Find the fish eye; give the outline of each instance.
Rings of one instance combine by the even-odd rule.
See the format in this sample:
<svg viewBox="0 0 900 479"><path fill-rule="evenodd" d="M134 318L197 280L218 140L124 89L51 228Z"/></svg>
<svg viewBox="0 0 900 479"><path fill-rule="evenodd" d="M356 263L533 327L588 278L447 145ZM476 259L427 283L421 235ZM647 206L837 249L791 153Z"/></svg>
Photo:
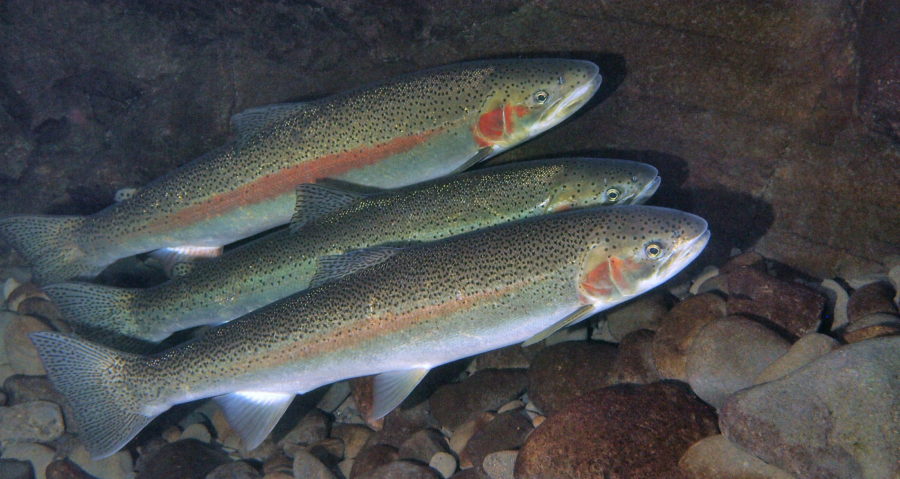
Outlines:
<svg viewBox="0 0 900 479"><path fill-rule="evenodd" d="M544 90L539 90L533 94L533 99L536 104L539 105L546 103L549 98L549 93Z"/></svg>
<svg viewBox="0 0 900 479"><path fill-rule="evenodd" d="M619 190L615 188L610 188L606 190L606 195L609 201L614 202L618 201L620 198L621 194Z"/></svg>
<svg viewBox="0 0 900 479"><path fill-rule="evenodd" d="M645 252L650 259L656 259L662 256L663 250L661 245L657 242L651 242L645 246Z"/></svg>

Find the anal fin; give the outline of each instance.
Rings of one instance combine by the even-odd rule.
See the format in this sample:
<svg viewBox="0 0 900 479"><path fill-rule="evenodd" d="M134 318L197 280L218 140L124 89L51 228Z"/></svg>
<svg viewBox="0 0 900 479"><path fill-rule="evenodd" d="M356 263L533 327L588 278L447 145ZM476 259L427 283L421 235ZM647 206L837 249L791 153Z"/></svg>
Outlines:
<svg viewBox="0 0 900 479"><path fill-rule="evenodd" d="M594 305L592 304L582 306L572 313L568 315L524 342L522 344L523 347L535 344L545 339L557 331L563 328L581 321L591 315L594 310Z"/></svg>
<svg viewBox="0 0 900 479"><path fill-rule="evenodd" d="M425 367L408 370L387 372L378 375L374 378L373 397L373 404L371 416L372 421L385 416L401 404L404 399L410 394L419 382L423 379L430 369Z"/></svg>
<svg viewBox="0 0 900 479"><path fill-rule="evenodd" d="M249 451L260 445L275 426L295 396L294 393L260 392L250 391L240 391L214 398L217 403L221 406L228 422L241 436L244 445Z"/></svg>

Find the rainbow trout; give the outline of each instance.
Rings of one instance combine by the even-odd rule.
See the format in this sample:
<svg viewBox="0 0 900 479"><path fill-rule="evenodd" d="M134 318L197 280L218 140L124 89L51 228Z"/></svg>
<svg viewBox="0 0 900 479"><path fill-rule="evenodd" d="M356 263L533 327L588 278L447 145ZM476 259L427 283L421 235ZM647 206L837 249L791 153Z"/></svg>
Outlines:
<svg viewBox="0 0 900 479"><path fill-rule="evenodd" d="M556 59L482 61L456 64L415 73L311 102L254 108L233 117L237 139L134 191L123 192L123 200L87 217L15 216L0 219L0 234L31 263L35 281L42 284L95 275L118 258L174 246L203 255L221 246L288 222L294 210L295 186L326 178L377 188L394 188L450 174L527 140L564 120L590 99L602 82L596 64L584 61Z"/></svg>
<svg viewBox="0 0 900 479"><path fill-rule="evenodd" d="M214 396L250 450L266 437L295 395L351 377L374 375L373 418L381 417L398 405L432 367L476 354L538 338L656 287L690 263L705 246L709 236L705 220L687 213L658 207L626 206L612 208L588 208L522 220L406 248L374 248L320 260L314 287L281 300L209 331L206 335L156 355L144 356L123 353L60 333L38 332L30 335L55 387L64 394L83 433L82 440L95 459L105 457L120 449L151 420L175 404Z"/></svg>
<svg viewBox="0 0 900 479"><path fill-rule="evenodd" d="M79 335L113 347L122 347L121 335L150 342L159 342L174 332L196 326L226 322L307 287L316 270L318 258L379 245L429 241L501 223L583 206L640 204L653 195L660 181L655 168L646 164L623 160L591 159L565 159L516 163L454 175L399 189L363 196L318 185L302 185L298 190L298 211L292 228L275 232L234 250L217 259L197 264L190 273L149 289L126 289L83 283L61 283L44 288Z"/></svg>

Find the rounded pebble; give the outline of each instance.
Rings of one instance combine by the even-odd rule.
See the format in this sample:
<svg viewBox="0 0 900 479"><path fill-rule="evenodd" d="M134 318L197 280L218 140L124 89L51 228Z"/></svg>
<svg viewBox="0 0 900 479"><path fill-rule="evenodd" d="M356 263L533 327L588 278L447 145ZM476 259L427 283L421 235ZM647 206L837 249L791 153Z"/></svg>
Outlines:
<svg viewBox="0 0 900 479"><path fill-rule="evenodd" d="M10 321L6 329L4 341L7 361L14 373L32 376L39 376L47 374L41 362L36 349L28 337L30 333L53 330L39 319L29 316L18 316Z"/></svg>
<svg viewBox="0 0 900 479"><path fill-rule="evenodd" d="M722 434L705 438L691 446L679 460L679 467L691 474L693 479L796 479L795 477L776 467L768 464L755 456L740 449L726 439Z"/></svg>
<svg viewBox="0 0 900 479"><path fill-rule="evenodd" d="M663 319L658 330L654 336L651 348L651 356L658 371L663 378L675 379L686 381L687 377L686 369L687 357L696 334L708 323L725 317L726 303L721 297L711 292L688 298L676 304Z"/></svg>
<svg viewBox="0 0 900 479"><path fill-rule="evenodd" d="M195 439L205 443L210 443L212 438L210 432L204 424L199 423L195 423L188 426L180 435L179 440L191 439Z"/></svg>
<svg viewBox="0 0 900 479"><path fill-rule="evenodd" d="M485 457L483 463L483 468L492 479L514 479L514 469L518 452L514 450L505 450L492 453Z"/></svg>
<svg viewBox="0 0 900 479"><path fill-rule="evenodd" d="M448 478L453 475L457 468L457 460L453 455L446 452L439 452L434 455L429 462L429 466L437 470L444 478Z"/></svg>
<svg viewBox="0 0 900 479"><path fill-rule="evenodd" d="M852 477L883 478L900 476L900 415L896 414L900 406L900 336L871 339L841 347L780 379L740 391L731 397L720 410L719 424L725 436L742 449L799 477Z"/></svg>
<svg viewBox="0 0 900 479"><path fill-rule="evenodd" d="M0 407L0 442L50 442L62 436L65 431L65 425L60 407L56 404L45 401L35 401L7 407Z"/></svg>
<svg viewBox="0 0 900 479"><path fill-rule="evenodd" d="M79 443L68 455L69 459L83 469L87 473L102 479L124 479L129 477L132 473L134 466L134 462L130 453L127 449L121 450L110 456L99 460L92 460L91 455L83 445Z"/></svg>
<svg viewBox="0 0 900 479"><path fill-rule="evenodd" d="M687 363L688 382L695 393L706 402L717 408L721 406L730 395L739 390L752 385L755 378L773 362L788 352L790 344L776 333L753 321L738 317L728 317L708 324L699 332L693 342Z"/></svg>
<svg viewBox="0 0 900 479"><path fill-rule="evenodd" d="M335 479L334 475L327 466L320 462L313 454L301 449L295 452L293 467L294 479Z"/></svg>
<svg viewBox="0 0 900 479"><path fill-rule="evenodd" d="M14 443L4 444L2 450L2 459L14 459L31 462L37 479L46 479L45 473L48 465L54 460L56 453L53 449L37 443Z"/></svg>
<svg viewBox="0 0 900 479"><path fill-rule="evenodd" d="M840 347L840 343L829 336L817 333L810 333L800 338L789 350L786 354L772 363L753 380L754 385L778 379L802 367L816 359Z"/></svg>

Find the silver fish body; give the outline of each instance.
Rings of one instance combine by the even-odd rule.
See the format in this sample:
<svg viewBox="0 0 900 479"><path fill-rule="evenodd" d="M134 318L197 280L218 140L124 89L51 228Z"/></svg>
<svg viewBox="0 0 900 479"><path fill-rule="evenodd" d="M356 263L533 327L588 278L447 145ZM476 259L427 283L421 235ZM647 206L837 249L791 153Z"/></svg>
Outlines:
<svg viewBox="0 0 900 479"><path fill-rule="evenodd" d="M152 357L128 355L57 333L36 333L31 336L54 384L67 398L84 433L82 439L95 458L115 452L157 415L177 403L214 396L251 449L267 435L294 395L346 378L375 374L375 415L383 415L401 401L430 368L454 360L524 341L571 318L577 320L633 297L665 281L697 257L709 238L705 220L686 213L655 207L625 206L616 208L591 208L522 220L400 250L380 248L351 253L322 264L323 271L355 271L279 301L212 330L203 337Z"/></svg>
<svg viewBox="0 0 900 479"><path fill-rule="evenodd" d="M119 337L124 336L155 343L184 328L226 322L307 287L314 276L319 258L380 245L430 241L502 223L586 206L641 204L654 193L659 182L655 167L633 161L583 158L523 162L462 173L403 188L365 196L313 186L300 188L308 194L299 201L301 212L312 208L311 217L333 205L337 210L312 219L299 228L283 229L229 252L217 259L197 264L190 273L149 289L124 289L85 283L61 283L44 288L79 335L107 345L120 346Z"/></svg>
<svg viewBox="0 0 900 479"><path fill-rule="evenodd" d="M554 59L484 61L455 64L403 76L308 103L277 105L250 110L234 117L238 139L123 197L127 199L87 217L15 216L0 219L0 236L14 246L32 265L35 281L42 284L95 275L116 259L168 247L218 247L289 222L294 209L294 186L328 178L379 188L394 188L446 175L520 143L561 122L588 101L601 83L597 65L585 61Z"/></svg>

